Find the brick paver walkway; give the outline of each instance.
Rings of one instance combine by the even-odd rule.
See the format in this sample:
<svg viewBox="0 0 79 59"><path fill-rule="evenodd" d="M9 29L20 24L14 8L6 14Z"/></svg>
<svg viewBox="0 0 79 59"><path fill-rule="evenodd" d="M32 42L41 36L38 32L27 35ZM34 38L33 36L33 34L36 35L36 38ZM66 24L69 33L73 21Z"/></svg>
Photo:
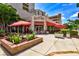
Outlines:
<svg viewBox="0 0 79 59"><path fill-rule="evenodd" d="M53 34L48 34L48 35L36 35L40 37L43 37L43 42L30 48L25 50L25 51L23 51L20 53L19 54L16 54L16 56L44 56L54 52L54 55L65 55L65 54L63 54L63 52L61 54L59 54L59 52L61 52L61 51L75 51L75 52L78 52L79 51L79 39L73 38L72 39L69 39L69 38L64 38L64 39L61 39L61 38L55 38L55 36ZM0 46L0 56L6 56L6 55L11 55L4 48ZM79 55L78 53L74 53L72 54L72 53L68 54L66 53L66 55ZM55 52L58 52L55 54ZM57 54L58 53L58 54Z"/></svg>

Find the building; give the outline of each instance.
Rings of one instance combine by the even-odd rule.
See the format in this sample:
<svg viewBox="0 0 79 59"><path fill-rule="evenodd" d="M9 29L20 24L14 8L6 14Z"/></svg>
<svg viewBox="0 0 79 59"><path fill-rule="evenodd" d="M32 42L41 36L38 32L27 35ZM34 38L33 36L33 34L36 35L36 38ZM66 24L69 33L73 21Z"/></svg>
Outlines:
<svg viewBox="0 0 79 59"><path fill-rule="evenodd" d="M39 9L35 9L35 15L40 15L45 16L47 14L45 12Z"/></svg>
<svg viewBox="0 0 79 59"><path fill-rule="evenodd" d="M27 20L31 20L33 15L37 15L35 16L40 15L45 16L46 13L43 11L39 9L35 9L35 4L33 3L9 3L9 5L13 6L17 11L17 12L21 18Z"/></svg>
<svg viewBox="0 0 79 59"><path fill-rule="evenodd" d="M30 13L34 13L35 4L33 3L23 3L22 6L23 4L23 9L28 12Z"/></svg>
<svg viewBox="0 0 79 59"><path fill-rule="evenodd" d="M60 23L62 23L61 18L61 14L57 14L57 15L49 17L49 19L53 21L54 22L62 24Z"/></svg>
<svg viewBox="0 0 79 59"><path fill-rule="evenodd" d="M54 16L48 17L50 16L47 16L45 12L39 9L35 9L35 4L33 3L8 3L11 5L16 9L18 14L19 14L21 18L31 22L30 30L31 29L33 30L31 31L42 32L47 30L51 32L52 31L56 30L57 29L53 26L52 25L53 22L58 23L62 24L61 23L61 14L58 14Z"/></svg>
<svg viewBox="0 0 79 59"><path fill-rule="evenodd" d="M46 17L45 16L37 15L38 16L34 15L36 16L32 16L32 20L31 23L32 21L31 29L34 31L42 31L46 30Z"/></svg>
<svg viewBox="0 0 79 59"><path fill-rule="evenodd" d="M34 3L7 3L16 9L17 10L17 14L19 14L20 18L27 20L31 20L31 16L34 15L34 11L35 5Z"/></svg>
<svg viewBox="0 0 79 59"><path fill-rule="evenodd" d="M31 23L32 23L30 28L34 31L41 33L41 32L48 31L51 33L55 33L53 32L60 30L57 28L60 28L54 25L57 24L61 24L61 14L59 14L55 16L51 16L53 17L51 18L45 15L44 16L40 15L36 15L32 16L32 18Z"/></svg>

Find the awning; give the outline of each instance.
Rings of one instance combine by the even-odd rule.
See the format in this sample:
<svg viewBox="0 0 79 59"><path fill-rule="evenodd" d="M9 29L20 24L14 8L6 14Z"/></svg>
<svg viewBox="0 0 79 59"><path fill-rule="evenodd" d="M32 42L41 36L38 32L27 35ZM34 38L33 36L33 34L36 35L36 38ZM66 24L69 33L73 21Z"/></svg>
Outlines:
<svg viewBox="0 0 79 59"><path fill-rule="evenodd" d="M55 22L50 22L46 21L47 26L52 26L58 28L66 28L66 26ZM40 21L36 21L35 20L34 25L38 25L36 26L40 25L38 26L42 25L43 27L44 23L45 22Z"/></svg>
<svg viewBox="0 0 79 59"><path fill-rule="evenodd" d="M31 25L31 23L26 21L17 21L19 22L15 22L12 24L8 26L27 26Z"/></svg>
<svg viewBox="0 0 79 59"><path fill-rule="evenodd" d="M55 23L49 22L47 20L46 24L47 22L47 26L55 26Z"/></svg>
<svg viewBox="0 0 79 59"><path fill-rule="evenodd" d="M52 22L48 22L47 20L47 26L52 26L58 28L66 28L66 26L58 23Z"/></svg>
<svg viewBox="0 0 79 59"><path fill-rule="evenodd" d="M66 28L66 26L61 24L59 25L55 25L56 28Z"/></svg>

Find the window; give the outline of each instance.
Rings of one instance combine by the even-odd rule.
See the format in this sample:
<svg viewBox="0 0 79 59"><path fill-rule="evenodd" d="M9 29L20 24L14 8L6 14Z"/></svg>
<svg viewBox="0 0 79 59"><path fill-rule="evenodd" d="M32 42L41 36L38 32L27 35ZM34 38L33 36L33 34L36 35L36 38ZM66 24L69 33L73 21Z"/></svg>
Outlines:
<svg viewBox="0 0 79 59"><path fill-rule="evenodd" d="M23 9L27 11L29 11L29 3L23 3Z"/></svg>
<svg viewBox="0 0 79 59"><path fill-rule="evenodd" d="M25 7L23 7L24 10L29 11L29 9Z"/></svg>
<svg viewBox="0 0 79 59"><path fill-rule="evenodd" d="M23 3L23 7L24 6L28 7L29 5L29 3Z"/></svg>

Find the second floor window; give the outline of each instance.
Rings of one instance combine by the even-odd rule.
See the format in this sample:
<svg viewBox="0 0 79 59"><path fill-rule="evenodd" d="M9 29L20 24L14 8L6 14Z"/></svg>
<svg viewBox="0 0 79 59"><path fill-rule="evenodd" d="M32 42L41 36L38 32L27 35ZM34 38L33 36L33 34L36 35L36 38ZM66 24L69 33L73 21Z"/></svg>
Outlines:
<svg viewBox="0 0 79 59"><path fill-rule="evenodd" d="M29 4L27 3L23 3L23 9L27 11L29 11Z"/></svg>

